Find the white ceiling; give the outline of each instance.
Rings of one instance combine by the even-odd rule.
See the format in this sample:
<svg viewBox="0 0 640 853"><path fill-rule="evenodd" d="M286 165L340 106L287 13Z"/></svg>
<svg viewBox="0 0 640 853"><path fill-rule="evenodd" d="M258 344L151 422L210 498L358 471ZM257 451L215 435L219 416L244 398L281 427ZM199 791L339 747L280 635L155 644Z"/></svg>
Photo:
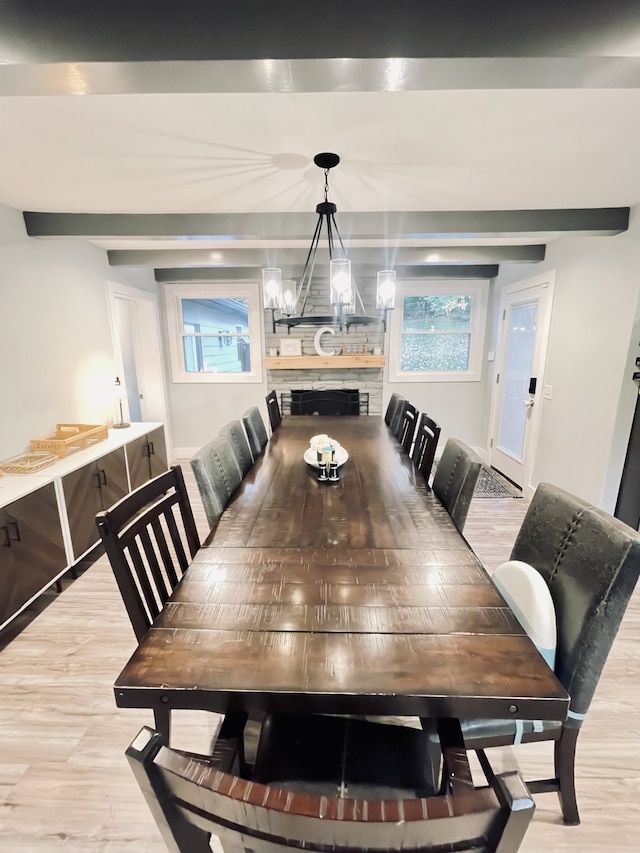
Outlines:
<svg viewBox="0 0 640 853"><path fill-rule="evenodd" d="M608 57L546 58L475 59L427 60L261 60L153 62L23 62L0 40L0 50L10 57L0 70L0 202L21 210L57 213L174 214L312 213L323 197L323 174L313 163L313 155L323 150L339 153L342 162L330 175L329 199L338 204L338 225L344 212L477 211L625 207L640 203L640 61L634 52L640 32L640 17L637 31L626 30L628 48L618 44ZM306 239L262 240L259 235L219 227L215 234L184 235L87 233L85 237L108 249L257 248L306 245ZM431 246L544 243L559 235L540 229L539 233L406 233L394 245ZM381 234L352 245L375 245L386 238Z"/></svg>

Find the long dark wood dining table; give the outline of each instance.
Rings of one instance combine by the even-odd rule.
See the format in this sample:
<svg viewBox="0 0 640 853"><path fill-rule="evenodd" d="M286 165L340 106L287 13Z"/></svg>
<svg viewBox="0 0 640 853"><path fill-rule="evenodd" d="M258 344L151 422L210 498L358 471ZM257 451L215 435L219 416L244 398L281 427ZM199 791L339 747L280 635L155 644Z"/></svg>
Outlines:
<svg viewBox="0 0 640 853"><path fill-rule="evenodd" d="M436 496L431 492L381 418L372 416L297 416L284 418L175 590L114 684L117 706L154 709L157 722L176 709L313 712L408 716L564 719L569 705L567 694L523 630L464 537L456 529ZM316 469L303 460L311 437L320 432L335 438L349 454L337 482L318 482Z"/></svg>

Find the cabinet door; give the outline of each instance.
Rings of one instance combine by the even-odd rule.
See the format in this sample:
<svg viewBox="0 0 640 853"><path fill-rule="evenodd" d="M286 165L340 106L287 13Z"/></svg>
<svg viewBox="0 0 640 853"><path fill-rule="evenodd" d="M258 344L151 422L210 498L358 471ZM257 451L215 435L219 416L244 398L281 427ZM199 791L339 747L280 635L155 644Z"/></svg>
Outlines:
<svg viewBox="0 0 640 853"><path fill-rule="evenodd" d="M168 467L168 463L164 429L162 426L147 435L150 467L150 477L152 478L167 471Z"/></svg>
<svg viewBox="0 0 640 853"><path fill-rule="evenodd" d="M159 427L148 434L137 439L127 444L126 449L132 490L144 484L151 478L167 470L167 454L163 427Z"/></svg>
<svg viewBox="0 0 640 853"><path fill-rule="evenodd" d="M66 475L62 479L67 516L70 530L74 559L78 558L98 541L99 536L95 521L95 516L102 508L99 475L96 463L92 462Z"/></svg>
<svg viewBox="0 0 640 853"><path fill-rule="evenodd" d="M124 448L119 448L106 455L97 461L96 465L98 469L101 501L101 508L106 510L128 493L128 483Z"/></svg>
<svg viewBox="0 0 640 853"><path fill-rule="evenodd" d="M126 445L126 450L131 487L132 491L147 482L150 478L150 460L147 435L144 435L134 440Z"/></svg>
<svg viewBox="0 0 640 853"><path fill-rule="evenodd" d="M94 517L100 510L108 508L128 492L124 448L118 448L97 460L69 473L62 478L63 489L73 548L74 558L77 559L100 540Z"/></svg>
<svg viewBox="0 0 640 853"><path fill-rule="evenodd" d="M54 485L49 484L1 509L0 511L0 624L13 615L31 598L48 587L56 576L66 568L67 562Z"/></svg>

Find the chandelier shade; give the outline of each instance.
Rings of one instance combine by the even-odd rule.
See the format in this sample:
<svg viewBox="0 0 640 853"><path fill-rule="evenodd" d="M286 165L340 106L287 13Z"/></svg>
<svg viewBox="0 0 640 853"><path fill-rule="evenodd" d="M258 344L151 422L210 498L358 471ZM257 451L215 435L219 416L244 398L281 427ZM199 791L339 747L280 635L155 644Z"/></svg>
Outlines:
<svg viewBox="0 0 640 853"><path fill-rule="evenodd" d="M262 271L263 291L264 305L265 309L276 310L281 310L283 306L283 297L282 272L280 268L264 268Z"/></svg>
<svg viewBox="0 0 640 853"><path fill-rule="evenodd" d="M272 312L272 324L274 334L277 325L284 326L290 331L292 327L336 325L347 330L353 325L362 325L382 323L386 329L387 311L393 308L395 289L395 271L383 271L387 274L393 272L393 286L390 277L384 279L386 288L384 297L380 296L380 277L378 280L376 306L382 312L380 317L368 315L366 311L351 269L351 262L347 255L335 218L337 210L336 205L328 200L328 178L330 170L340 163L340 158L337 154L326 152L314 156L314 163L324 171L324 200L315 207L318 218L298 287L290 279L283 282L281 268L266 268L262 270L264 307ZM334 313L328 314L307 313L308 298L315 269L317 252L324 230L329 258L329 288L328 301ZM276 311L284 315L276 319ZM394 292L390 296L391 285Z"/></svg>
<svg viewBox="0 0 640 853"><path fill-rule="evenodd" d="M396 270L382 270L377 273L376 302L376 308L383 310L390 310L394 308L395 304L396 282Z"/></svg>

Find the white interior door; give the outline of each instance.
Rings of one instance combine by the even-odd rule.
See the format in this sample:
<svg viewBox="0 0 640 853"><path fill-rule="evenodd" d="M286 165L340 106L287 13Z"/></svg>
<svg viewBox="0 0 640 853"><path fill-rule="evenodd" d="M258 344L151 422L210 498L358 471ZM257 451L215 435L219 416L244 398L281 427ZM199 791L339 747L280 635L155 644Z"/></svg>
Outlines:
<svg viewBox="0 0 640 853"><path fill-rule="evenodd" d="M496 362L496 381L493 400L492 432L490 442L490 464L523 489L528 486L533 461L543 388L544 365L548 338L553 290L553 279L548 276L529 280L508 287L503 290L500 310L501 324Z"/></svg>
<svg viewBox="0 0 640 853"><path fill-rule="evenodd" d="M124 387L129 419L135 421L163 422L168 430L164 376L160 339L157 295L114 283L108 283L109 303L116 369Z"/></svg>

